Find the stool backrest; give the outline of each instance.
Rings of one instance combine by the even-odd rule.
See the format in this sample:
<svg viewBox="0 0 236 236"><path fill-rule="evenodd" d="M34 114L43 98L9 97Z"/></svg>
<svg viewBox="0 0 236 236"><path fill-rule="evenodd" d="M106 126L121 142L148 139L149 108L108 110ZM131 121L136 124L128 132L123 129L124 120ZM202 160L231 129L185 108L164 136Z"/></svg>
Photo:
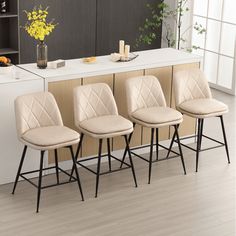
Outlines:
<svg viewBox="0 0 236 236"><path fill-rule="evenodd" d="M60 112L55 99L51 93L47 92L39 92L37 93L28 94L17 97L15 101L15 109L16 123L17 131L19 138L23 134L30 129L49 126L62 126L63 123Z"/></svg>
<svg viewBox="0 0 236 236"><path fill-rule="evenodd" d="M129 115L139 109L151 107L160 106L166 107L166 101L160 84L158 80L155 76L141 76L137 77L131 78L126 81L126 89L127 99L128 111Z"/></svg>
<svg viewBox="0 0 236 236"><path fill-rule="evenodd" d="M195 99L204 98L211 98L212 96L208 83L208 82L203 72L199 69L188 69L190 70L185 70L177 72L174 75L174 90L175 94L176 106L177 106L186 101Z"/></svg>
<svg viewBox="0 0 236 236"><path fill-rule="evenodd" d="M82 121L96 117L108 115L118 115L118 112L116 103L112 92L110 88L107 84L103 83L95 83L97 84L92 84L81 86L76 87L74 90L74 114L75 122L76 126L80 126L79 125Z"/></svg>

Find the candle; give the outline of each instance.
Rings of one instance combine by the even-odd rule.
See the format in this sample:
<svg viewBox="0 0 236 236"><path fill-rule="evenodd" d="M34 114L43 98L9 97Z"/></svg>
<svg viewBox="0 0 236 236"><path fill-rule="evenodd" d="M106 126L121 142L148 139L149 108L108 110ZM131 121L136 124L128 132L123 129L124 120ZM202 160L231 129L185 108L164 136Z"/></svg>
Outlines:
<svg viewBox="0 0 236 236"><path fill-rule="evenodd" d="M119 43L119 53L122 55L124 55L124 48L125 44L124 40L120 40Z"/></svg>
<svg viewBox="0 0 236 236"><path fill-rule="evenodd" d="M130 45L125 45L125 57L128 58L129 58L130 50Z"/></svg>

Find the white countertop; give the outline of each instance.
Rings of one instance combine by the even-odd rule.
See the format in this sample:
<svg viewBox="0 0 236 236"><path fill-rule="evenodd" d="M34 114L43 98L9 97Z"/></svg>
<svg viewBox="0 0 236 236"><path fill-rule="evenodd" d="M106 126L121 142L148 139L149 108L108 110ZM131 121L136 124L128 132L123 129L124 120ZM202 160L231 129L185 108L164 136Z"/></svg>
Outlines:
<svg viewBox="0 0 236 236"><path fill-rule="evenodd" d="M38 69L35 63L29 64L22 64L18 66L21 67L48 80L48 82L53 81L65 80L95 76L138 70L152 68L162 67L181 64L199 62L203 59L200 56L170 48L165 48L161 49L158 49L134 52L139 55L135 60L128 62L112 62L109 55L105 56L101 56L97 57L97 62L90 64L86 64L82 62L82 59L78 59L66 60L66 66L61 68L55 69Z"/></svg>
<svg viewBox="0 0 236 236"><path fill-rule="evenodd" d="M0 72L0 84L13 83L15 83L25 81L33 80L44 79L39 76L29 72L24 69L14 66L13 67L10 73L5 74L1 74Z"/></svg>

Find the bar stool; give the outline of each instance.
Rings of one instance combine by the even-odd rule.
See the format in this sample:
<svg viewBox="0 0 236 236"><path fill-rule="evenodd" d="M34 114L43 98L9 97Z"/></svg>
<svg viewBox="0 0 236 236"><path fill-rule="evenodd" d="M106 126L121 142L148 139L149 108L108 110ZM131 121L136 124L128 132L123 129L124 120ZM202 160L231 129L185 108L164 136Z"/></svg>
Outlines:
<svg viewBox="0 0 236 236"><path fill-rule="evenodd" d="M149 170L148 183L149 185L151 180L152 164L154 162L159 161L158 154L159 151L158 148L161 147L169 151L169 149L159 143L158 133L158 129L162 127L169 126L174 126L177 137L179 141L178 128L183 119L181 113L171 108L167 107L165 98L160 84L157 78L153 76L141 76L129 79L128 79L126 83L127 97L128 113L130 118L134 124L138 124L144 127L151 128L151 137L150 150L150 156L148 160L137 154L133 152L131 153L149 163ZM179 153L175 152L170 149L170 152L174 153L178 156L180 156L184 172L185 175L186 173L185 165L180 142L178 142ZM156 131L156 153L157 157L156 160L153 160L154 132ZM123 158L125 160L126 153L125 151ZM130 134L129 141L130 141L132 137Z"/></svg>
<svg viewBox="0 0 236 236"><path fill-rule="evenodd" d="M130 164L126 163L125 162L126 168L131 168L135 185L137 188L137 183L136 179L135 172L129 147L128 139L128 135L133 132L133 127L132 122L118 115L117 106L110 88L107 84L99 83L76 87L74 90L74 112L75 124L81 133L81 137L76 154L77 160L82 145L84 134L99 140L99 145L98 156L90 158L83 160L78 160L77 163L92 173L96 175L96 181L95 198L98 194L99 179L100 175L102 175L121 170L119 169L111 170L111 159L112 158L120 162L122 161L111 154L110 139L117 136L124 136L126 147L128 151ZM108 155L109 167L109 171L101 173L100 170L101 162L101 158ZM81 163L87 160L95 159L96 158L98 159L97 166L97 171L94 171L90 168ZM107 147L108 153L102 156L102 147L103 139L107 139ZM73 175L74 169L73 167L72 170L71 175Z"/></svg>
<svg viewBox="0 0 236 236"><path fill-rule="evenodd" d="M82 199L84 201L83 194L75 159L73 152L72 145L79 143L80 135L75 131L64 126L58 106L52 94L48 92L39 92L37 93L29 94L17 97L15 101L15 109L17 133L20 141L24 144L24 148L15 181L12 194L14 194L20 176L38 189L37 200L37 205L36 212L39 212L39 206L41 193L41 189L63 184L70 182L59 182L59 171L70 177L70 175L58 166L58 158L57 149L64 147L69 148L74 167L76 174L76 178L72 177L74 181L77 181ZM40 160L40 168L37 170L21 173L22 168L28 146L29 147L40 151L41 155ZM57 184L42 186L42 174L44 170L54 169L56 170ZM46 150L54 150L55 156L55 166L47 168L43 168L44 155ZM25 175L34 173L39 172L38 185L34 184L31 180L25 177Z"/></svg>
<svg viewBox="0 0 236 236"><path fill-rule="evenodd" d="M229 152L228 148L226 134L224 126L223 115L228 112L228 107L223 103L212 98L211 90L210 89L206 78L203 72L199 69L190 69L175 73L174 78L174 87L175 93L176 107L181 113L197 119L198 123L197 139L197 145L196 150L182 143L180 144L196 152L196 172L198 171L199 155L200 152L214 148L225 146L228 162L229 164L230 162ZM222 129L224 141L224 143L209 137L203 134L203 127L205 118L210 118L212 117L219 117L221 122ZM209 139L215 142L220 145L209 148L201 149L202 137ZM172 146L174 141L174 136L171 143Z"/></svg>

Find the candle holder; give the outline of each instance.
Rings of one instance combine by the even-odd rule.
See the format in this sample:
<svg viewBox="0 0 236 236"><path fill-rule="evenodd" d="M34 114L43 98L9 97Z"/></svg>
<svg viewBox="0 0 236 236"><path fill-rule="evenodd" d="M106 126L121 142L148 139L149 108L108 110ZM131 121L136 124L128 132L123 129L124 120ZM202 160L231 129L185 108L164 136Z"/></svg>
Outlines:
<svg viewBox="0 0 236 236"><path fill-rule="evenodd" d="M133 60L137 58L139 55L134 53L130 53L129 56L130 57L121 57L120 61L119 59L118 62L128 62Z"/></svg>

